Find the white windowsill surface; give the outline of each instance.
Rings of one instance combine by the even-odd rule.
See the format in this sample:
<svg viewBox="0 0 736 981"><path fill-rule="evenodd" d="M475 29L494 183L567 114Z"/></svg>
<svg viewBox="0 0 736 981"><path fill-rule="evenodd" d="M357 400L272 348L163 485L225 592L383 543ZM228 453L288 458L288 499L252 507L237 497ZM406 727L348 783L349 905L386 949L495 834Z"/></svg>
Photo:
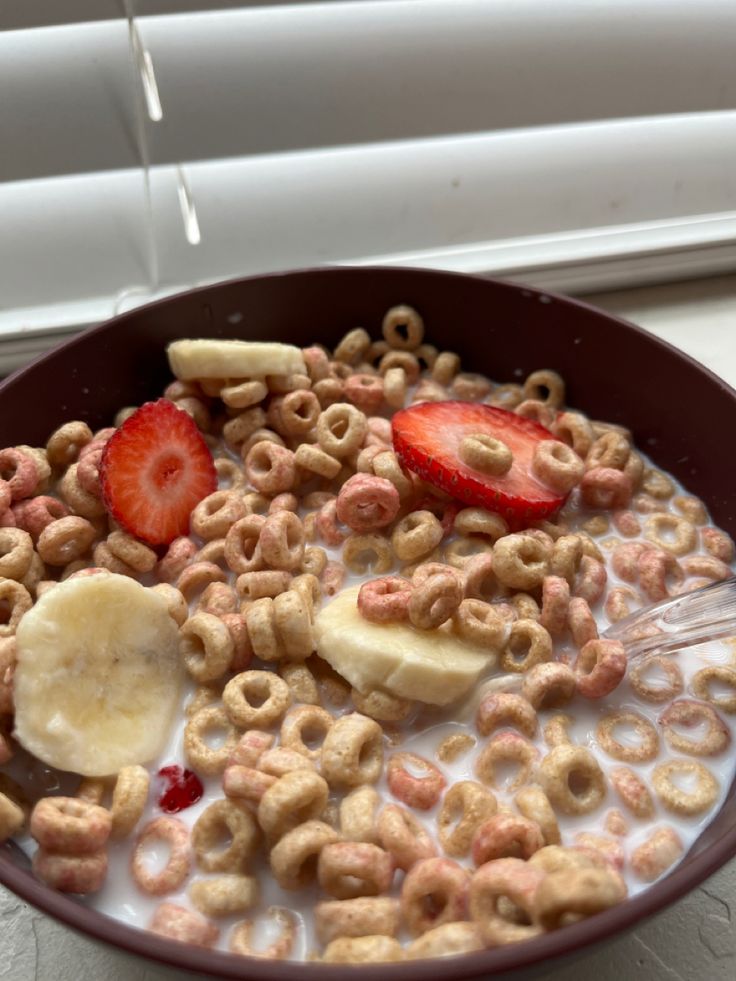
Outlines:
<svg viewBox="0 0 736 981"><path fill-rule="evenodd" d="M731 861L705 884L660 915L642 924L628 935L581 955L578 961L537 976L540 981L617 981L639 976L652 981L694 981L697 977L713 981L731 981L736 975L736 860ZM15 981L125 981L172 981L184 978L181 973L152 964L89 941L46 917L0 887L0 966L0 977ZM691 354L736 387L736 275L678 284L586 296L587 300L643 326Z"/></svg>

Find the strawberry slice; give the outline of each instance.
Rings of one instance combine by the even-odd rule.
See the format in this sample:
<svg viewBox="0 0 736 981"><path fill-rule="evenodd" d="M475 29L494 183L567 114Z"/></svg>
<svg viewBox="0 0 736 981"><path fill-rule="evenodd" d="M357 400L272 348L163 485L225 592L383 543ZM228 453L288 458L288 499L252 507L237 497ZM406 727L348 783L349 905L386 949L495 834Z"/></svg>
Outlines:
<svg viewBox="0 0 736 981"><path fill-rule="evenodd" d="M152 545L167 544L177 537L188 533L191 511L199 501L217 489L217 478L210 450L190 416L166 398L143 405L124 422L107 443L102 455L99 469L103 500L112 517L129 533Z"/></svg>
<svg viewBox="0 0 736 981"><path fill-rule="evenodd" d="M396 412L392 420L393 446L403 465L425 480L463 502L464 506L477 506L501 514L513 530L526 527L529 523L550 517L561 507L566 498L551 490L533 475L531 465L536 446L542 441L556 439L546 428L535 422L500 408L459 401L421 403ZM503 441L513 453L513 462L510 470L502 476L490 475L471 468L460 460L459 448L463 438L474 434L484 434Z"/></svg>

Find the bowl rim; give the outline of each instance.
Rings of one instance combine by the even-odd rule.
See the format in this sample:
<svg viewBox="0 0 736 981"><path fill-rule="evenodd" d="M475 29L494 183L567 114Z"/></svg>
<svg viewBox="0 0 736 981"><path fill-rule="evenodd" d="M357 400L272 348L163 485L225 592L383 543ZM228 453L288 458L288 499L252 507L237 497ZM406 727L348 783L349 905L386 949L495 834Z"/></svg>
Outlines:
<svg viewBox="0 0 736 981"><path fill-rule="evenodd" d="M31 905L82 934L132 954L183 970L226 979L242 978L245 974L257 981L321 981L326 972L337 978L347 965L288 961L244 960L242 956L219 950L205 949L171 940L117 920L70 896L51 890L12 860L10 846L0 845L0 882ZM736 822L714 841L680 864L667 876L622 903L581 922L526 941L442 960L442 977L453 981L509 973L577 954L581 950L606 939L615 938L679 900L736 855ZM205 295L214 289L248 282L345 273L393 276L427 274L439 279L480 281L589 311L647 339L651 345L675 354L736 400L736 392L726 381L681 349L639 326L577 298L490 276L408 266L352 266L326 265L227 279L170 294L115 316L58 343L0 381L0 393L62 349L71 349L89 336L111 329L115 324L183 297ZM438 958L423 960L351 966L351 971L360 970L360 981L404 981L408 968L415 981L436 981Z"/></svg>

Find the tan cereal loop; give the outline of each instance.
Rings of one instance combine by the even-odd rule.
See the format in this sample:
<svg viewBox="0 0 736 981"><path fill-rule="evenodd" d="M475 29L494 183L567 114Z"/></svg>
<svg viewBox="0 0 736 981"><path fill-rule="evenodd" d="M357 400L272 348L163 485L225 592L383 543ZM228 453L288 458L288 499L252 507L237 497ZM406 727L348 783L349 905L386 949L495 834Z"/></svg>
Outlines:
<svg viewBox="0 0 736 981"><path fill-rule="evenodd" d="M20 831L25 822L25 816L22 808L5 793L0 792L0 843L5 841Z"/></svg>
<svg viewBox="0 0 736 981"><path fill-rule="evenodd" d="M327 734L322 747L321 765L323 776L332 787L353 787L368 783L374 783L379 779L383 766L383 730L377 722L358 713L354 713L338 718Z"/></svg>
<svg viewBox="0 0 736 981"><path fill-rule="evenodd" d="M446 957L451 957L482 950L485 946L477 924L465 921L459 921L445 924L430 929L407 945L405 949L405 955L408 960L413 960Z"/></svg>
<svg viewBox="0 0 736 981"><path fill-rule="evenodd" d="M198 612L187 619L180 629L180 653L188 672L196 682L203 684L217 680L228 670L233 656L233 641L226 625L220 618L210 613Z"/></svg>
<svg viewBox="0 0 736 981"><path fill-rule="evenodd" d="M29 592L21 583L9 578L0 578L0 602L7 605L8 610L6 622L0 624L0 638L9 638L14 636L18 625L23 616L33 605L33 601Z"/></svg>
<svg viewBox="0 0 736 981"><path fill-rule="evenodd" d="M238 739L238 735L225 709L218 705L208 705L195 713L187 722L184 732L184 754L189 765L200 774L209 775L217 775L223 772L228 762L229 756ZM223 744L215 748L208 743L207 738L211 733L226 731L226 737Z"/></svg>
<svg viewBox="0 0 736 981"><path fill-rule="evenodd" d="M333 354L334 360L351 364L358 362L367 352L371 342L368 332L363 328L354 328L346 333L335 348ZM313 362L317 364L322 362L317 362L316 357L313 356Z"/></svg>
<svg viewBox="0 0 736 981"><path fill-rule="evenodd" d="M420 585L414 587L410 594L408 609L409 619L415 627L425 630L435 629L454 615L463 600L463 586L457 576L451 573L440 573L430 577Z"/></svg>
<svg viewBox="0 0 736 981"><path fill-rule="evenodd" d="M55 467L64 467L74 462L77 458L82 447L91 442L93 438L92 432L87 424L81 421L73 421L64 424L53 433L46 444L46 455L49 463Z"/></svg>
<svg viewBox="0 0 736 981"><path fill-rule="evenodd" d="M542 834L544 845L560 845L561 837L556 817L548 797L540 787L528 786L518 791L513 799L520 813L526 818L538 826Z"/></svg>
<svg viewBox="0 0 736 981"><path fill-rule="evenodd" d="M545 576L548 572L549 550L541 541L527 534L520 533L503 536L493 545L494 571L496 577L503 585L520 590L530 590L542 585Z"/></svg>
<svg viewBox="0 0 736 981"><path fill-rule="evenodd" d="M192 944L196 947L214 947L220 937L220 932L216 926L194 911L172 903L162 903L157 908L148 927L151 933L187 944Z"/></svg>
<svg viewBox="0 0 736 981"><path fill-rule="evenodd" d="M327 845L321 851L318 862L318 879L320 887L329 895L337 899L350 899L362 896L377 896L387 892L391 884L394 869L392 859L388 852L376 845L370 843L338 841Z"/></svg>
<svg viewBox="0 0 736 981"><path fill-rule="evenodd" d="M549 632L539 623L532 619L520 619L512 623L508 640L501 656L500 666L503 671L515 673L524 673L536 666L550 660L552 656L553 644Z"/></svg>
<svg viewBox="0 0 736 981"><path fill-rule="evenodd" d="M642 819L646 819L652 817L654 813L654 803L650 791L640 776L628 767L614 767L608 775L612 786L620 798L625 807L635 816Z"/></svg>
<svg viewBox="0 0 736 981"><path fill-rule="evenodd" d="M192 532L207 541L225 537L230 527L237 521L246 516L246 508L242 495L234 490L217 490L198 503L191 514L190 525Z"/></svg>
<svg viewBox="0 0 736 981"><path fill-rule="evenodd" d="M255 805L259 803L265 791L271 787L279 779L275 776L250 767L229 763L223 772L222 785L226 797ZM309 761L303 760L306 766L310 766Z"/></svg>
<svg viewBox="0 0 736 981"><path fill-rule="evenodd" d="M504 789L509 792L513 792L530 781L540 753L530 741L519 733L511 731L502 731L495 734L478 756L475 763L475 772L481 782L498 789L497 769L500 765L510 763L518 765L518 769L515 775L507 784Z"/></svg>
<svg viewBox="0 0 736 981"><path fill-rule="evenodd" d="M295 451L295 465L303 470L329 480L335 479L341 468L340 460L329 454L319 447L301 442Z"/></svg>
<svg viewBox="0 0 736 981"><path fill-rule="evenodd" d="M299 922L294 913L284 908L272 906L267 909L267 917L278 925L279 931L277 938L265 947L255 949L253 943L253 922L249 920L243 921L234 928L230 938L230 950L235 954L267 960L283 960L291 956L299 928Z"/></svg>
<svg viewBox="0 0 736 981"><path fill-rule="evenodd" d="M676 751L695 756L715 756L725 751L731 743L731 733L729 728L720 717L712 705L688 699L683 699L671 703L659 716L658 723L662 727L665 739L670 748ZM697 739L692 739L678 730L675 726L686 729L701 729L701 733Z"/></svg>
<svg viewBox="0 0 736 981"><path fill-rule="evenodd" d="M352 899L323 901L314 906L315 928L318 941L323 944L328 944L340 937L361 937L377 935L392 937L398 933L400 922L399 900L391 897L358 897Z"/></svg>
<svg viewBox="0 0 736 981"><path fill-rule="evenodd" d="M378 793L372 786L367 784L354 789L343 798L339 806L339 822L340 832L345 840L378 843L378 833L376 823L376 813L380 800Z"/></svg>
<svg viewBox="0 0 736 981"><path fill-rule="evenodd" d="M33 542L31 536L20 528L5 527L0 529L0 576L20 582L26 575L30 567L34 552Z"/></svg>
<svg viewBox="0 0 736 981"><path fill-rule="evenodd" d="M422 343L424 335L424 326L422 318L412 307L405 305L399 305L389 309L383 318L382 327L383 337L392 349L410 351L415 351Z"/></svg>
<svg viewBox="0 0 736 981"><path fill-rule="evenodd" d="M112 801L110 809L111 821L111 839L122 839L131 834L142 815L147 801L150 781L149 772L139 765L130 765L122 768L118 774L112 794Z"/></svg>
<svg viewBox="0 0 736 981"><path fill-rule="evenodd" d="M506 443L499 439L483 433L466 435L461 441L458 452L461 461L468 467L481 473L497 476L503 476L511 469L513 462L513 453Z"/></svg>
<svg viewBox="0 0 736 981"><path fill-rule="evenodd" d="M189 830L183 822L170 816L161 816L148 822L139 833L131 857L131 875L139 889L149 895L160 896L178 890L185 881L191 870L191 851ZM156 842L167 844L169 851L168 859L163 869L157 872L152 872L146 857L146 851L149 845Z"/></svg>
<svg viewBox="0 0 736 981"><path fill-rule="evenodd" d="M252 514L240 519L231 526L225 537L224 556L228 566L234 572L241 574L260 570L264 564L259 542L261 532L266 520L262 515Z"/></svg>
<svg viewBox="0 0 736 981"><path fill-rule="evenodd" d="M474 864L478 867L490 861L502 858L520 857L526 860L545 845L542 832L538 824L522 816L504 813L500 813L490 817L477 828L472 843L472 855Z"/></svg>
<svg viewBox="0 0 736 981"><path fill-rule="evenodd" d="M460 604L453 617L454 629L462 638L487 650L494 650L500 653L509 642L513 620L506 605L487 603L480 599L466 598Z"/></svg>
<svg viewBox="0 0 736 981"><path fill-rule="evenodd" d="M421 810L429 810L438 802L447 781L441 770L430 761L413 753L400 752L395 754L389 759L386 771L388 787L391 793L403 803L410 807Z"/></svg>
<svg viewBox="0 0 736 981"><path fill-rule="evenodd" d="M228 717L234 725L244 728L269 728L278 724L285 714L291 703L291 693L285 681L272 671L253 671L241 672L230 680L223 691L223 703Z"/></svg>
<svg viewBox="0 0 736 981"><path fill-rule="evenodd" d="M358 937L340 937L330 942L327 946L321 959L323 963L346 964L367 964L403 961L405 957L402 947L395 938L376 935Z"/></svg>
<svg viewBox="0 0 736 981"><path fill-rule="evenodd" d="M606 797L606 786L603 773L595 758L590 751L582 747L561 745L553 748L547 756L543 757L538 769L538 779L550 802L555 809L569 815L587 814L597 809Z"/></svg>
<svg viewBox="0 0 736 981"><path fill-rule="evenodd" d="M278 777L297 769L306 769L316 770L313 761L306 756L293 749L281 745L263 753L258 762L258 769L263 773Z"/></svg>
<svg viewBox="0 0 736 981"><path fill-rule="evenodd" d="M445 853L455 858L464 857L469 853L473 839L478 828L483 822L495 814L498 806L495 796L479 783L471 780L465 780L454 783L446 793L437 819L439 840Z"/></svg>
<svg viewBox="0 0 736 981"><path fill-rule="evenodd" d="M197 866L205 872L218 873L236 873L246 870L257 849L260 837L254 816L247 806L231 800L219 799L210 804L198 817L192 829L191 843L194 850Z"/></svg>
<svg viewBox="0 0 736 981"><path fill-rule="evenodd" d="M655 759L659 752L659 738L656 728L648 719L632 711L620 710L609 713L599 721L596 730L596 739L603 750L614 759L625 762L643 763ZM633 730L637 740L636 745L631 745L629 741L624 742L616 738L615 732L618 727L628 730Z"/></svg>
<svg viewBox="0 0 736 981"><path fill-rule="evenodd" d="M312 672L304 663L294 662L283 662L279 668L280 675L287 684L291 693L292 701L296 703L320 705L321 701L317 682Z"/></svg>
<svg viewBox="0 0 736 981"><path fill-rule="evenodd" d="M273 876L283 889L294 891L304 888L315 878L317 861L323 847L339 840L339 833L328 824L317 820L309 820L288 831L274 846L270 854L270 865Z"/></svg>
<svg viewBox="0 0 736 981"><path fill-rule="evenodd" d="M235 613L238 607L238 598L235 592L228 583L213 582L205 588L200 597L197 607L197 611L213 615L220 618L226 615Z"/></svg>
<svg viewBox="0 0 736 981"><path fill-rule="evenodd" d="M354 706L359 713L381 722L397 722L402 721L410 715L416 706L416 702L401 698L389 692L376 689L364 694L352 688L351 695Z"/></svg>
<svg viewBox="0 0 736 981"><path fill-rule="evenodd" d="M574 869L551 873L540 883L535 895L533 906L534 919L545 929L550 930L562 926L572 916L582 918L594 915L619 903L626 898L626 888L621 877L607 869Z"/></svg>
<svg viewBox="0 0 736 981"><path fill-rule="evenodd" d="M660 655L646 658L632 665L629 670L628 680L633 690L640 699L654 704L668 702L680 695L684 689L684 682L681 669L672 658ZM657 684L654 679L647 681L646 676L653 669L660 671L664 676L664 685L659 678Z"/></svg>
<svg viewBox="0 0 736 981"><path fill-rule="evenodd" d="M306 769L292 771L277 779L275 783L265 791L258 804L257 817L260 826L270 839L278 839L291 829L304 822L320 817L326 805L328 796L328 786L326 781L315 772Z"/></svg>
<svg viewBox="0 0 736 981"><path fill-rule="evenodd" d="M666 550L679 557L686 555L696 548L698 539L696 527L686 518L667 513L651 514L645 522L645 537L658 547Z"/></svg>
<svg viewBox="0 0 736 981"><path fill-rule="evenodd" d="M452 923L463 919L466 915L470 874L452 859L437 857L422 859L408 871L401 888L401 908L403 921L411 934L417 936L445 923Z"/></svg>
<svg viewBox="0 0 736 981"><path fill-rule="evenodd" d="M577 692L585 698L596 699L609 694L621 683L626 672L627 659L624 647L620 642L607 639L595 639L587 642L580 652L575 664Z"/></svg>
<svg viewBox="0 0 736 981"><path fill-rule="evenodd" d="M424 509L411 512L399 521L394 527L391 538L391 544L395 555L401 562L414 562L431 552L442 540L444 533L441 523L433 513Z"/></svg>
<svg viewBox="0 0 736 981"><path fill-rule="evenodd" d="M42 881L57 891L79 895L84 895L99 891L105 883L108 866L107 852L102 850L88 854L67 854L51 852L39 847L33 856L32 867L34 874Z"/></svg>
<svg viewBox="0 0 736 981"><path fill-rule="evenodd" d="M270 515L266 519L260 530L259 543L263 560L270 568L293 572L300 567L304 556L305 538L303 526L298 516L290 511L282 510Z"/></svg>
<svg viewBox="0 0 736 981"><path fill-rule="evenodd" d="M66 516L50 522L40 533L37 543L38 554L45 564L56 566L63 566L86 555L97 535L96 529L87 519L75 516Z"/></svg>
<svg viewBox="0 0 736 981"><path fill-rule="evenodd" d="M476 728L481 736L487 736L497 729L502 727L511 726L530 738L536 734L538 722L536 712L527 699L519 695L508 692L492 692L483 697L476 712L475 722Z"/></svg>
<svg viewBox="0 0 736 981"><path fill-rule="evenodd" d="M396 867L407 871L418 861L437 855L437 849L433 838L410 810L395 804L389 804L382 809L377 818L376 827L379 842L385 850L389 852Z"/></svg>
<svg viewBox="0 0 736 981"><path fill-rule="evenodd" d="M532 472L545 485L556 493L566 494L582 480L585 468L584 463L573 449L563 442L556 440L543 440L536 445L532 462Z"/></svg>
<svg viewBox="0 0 736 981"><path fill-rule="evenodd" d="M243 606L248 636L254 654L263 661L277 661L282 659L286 653L277 627L274 604L276 602L267 596L254 601L249 601Z"/></svg>
<svg viewBox="0 0 736 981"><path fill-rule="evenodd" d="M720 710L729 714L736 714L736 669L725 666L710 666L700 670L693 675L690 684L692 692L697 698L710 703ZM717 683L723 687L730 690L731 694L713 694L711 687L712 683Z"/></svg>
<svg viewBox="0 0 736 981"><path fill-rule="evenodd" d="M487 946L498 946L509 943L517 943L537 936L543 931L532 920L533 905L538 888L545 877L545 873L520 859L511 857L495 860L485 864L475 871L470 882L469 899L469 912L472 920L476 923ZM519 916L505 915L505 909L499 901L504 897L508 898L515 908L522 911L525 922L518 922Z"/></svg>
<svg viewBox="0 0 736 981"><path fill-rule="evenodd" d="M571 668L560 662L546 662L532 667L524 676L522 683L521 694L531 705L536 710L560 707L568 703L575 695L576 681L575 675Z"/></svg>
<svg viewBox="0 0 736 981"><path fill-rule="evenodd" d="M259 897L258 881L254 877L237 874L227 874L212 878L193 882L189 889L189 897L193 905L203 914L210 917L225 917L248 910L257 904Z"/></svg>
<svg viewBox="0 0 736 981"><path fill-rule="evenodd" d="M245 458L245 471L248 481L255 490L267 496L272 496L293 489L296 479L296 466L293 451L269 441L263 440L251 446Z"/></svg>
<svg viewBox="0 0 736 981"><path fill-rule="evenodd" d="M281 745L293 750L315 762L320 759L323 743L335 720L331 714L318 706L306 705L290 709L287 713L281 725Z"/></svg>
<svg viewBox="0 0 736 981"><path fill-rule="evenodd" d="M286 658L296 660L304 660L315 650L316 645L308 603L300 591L289 589L278 596L272 601L275 630Z"/></svg>
<svg viewBox="0 0 736 981"><path fill-rule="evenodd" d="M38 801L30 816L30 833L42 848L48 851L74 855L94 853L103 848L109 838L111 829L111 818L109 812L103 808L86 801L68 797L46 797Z"/></svg>
<svg viewBox="0 0 736 981"><path fill-rule="evenodd" d="M323 451L337 459L342 459L357 450L362 444L367 432L367 421L365 415L354 406L348 403L337 402L324 409L317 420L316 429L319 444Z"/></svg>

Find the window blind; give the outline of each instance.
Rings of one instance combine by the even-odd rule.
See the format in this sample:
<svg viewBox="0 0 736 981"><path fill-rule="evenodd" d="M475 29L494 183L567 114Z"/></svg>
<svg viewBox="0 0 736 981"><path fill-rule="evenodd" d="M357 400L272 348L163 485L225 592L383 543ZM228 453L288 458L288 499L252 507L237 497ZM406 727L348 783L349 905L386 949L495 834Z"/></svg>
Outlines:
<svg viewBox="0 0 736 981"><path fill-rule="evenodd" d="M342 0L286 3L177 0L70 0L64 3L4 0L0 22L0 370L25 359L60 335L164 293L229 276L329 262L412 264L496 274L572 291L736 269L736 72L736 5L729 0L555 0Z"/></svg>

